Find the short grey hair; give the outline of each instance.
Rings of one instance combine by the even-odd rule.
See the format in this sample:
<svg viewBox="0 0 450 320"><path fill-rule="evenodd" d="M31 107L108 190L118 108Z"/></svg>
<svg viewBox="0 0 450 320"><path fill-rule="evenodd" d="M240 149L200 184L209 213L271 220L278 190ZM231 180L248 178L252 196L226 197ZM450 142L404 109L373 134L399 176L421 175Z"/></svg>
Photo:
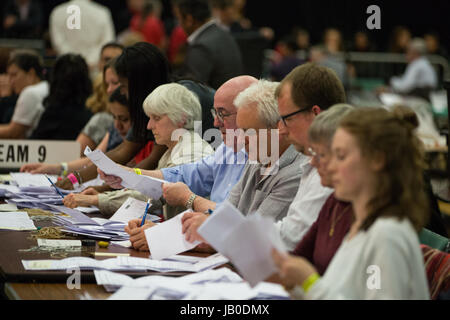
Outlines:
<svg viewBox="0 0 450 320"><path fill-rule="evenodd" d="M251 85L246 89L238 94L233 103L237 109L250 106L256 103L256 106L258 110L259 119L269 128L276 128L279 120L280 120L280 116L278 112L278 104L275 96L275 92L279 84L280 83L261 79Z"/></svg>
<svg viewBox="0 0 450 320"><path fill-rule="evenodd" d="M425 40L421 38L416 38L412 39L409 45L409 48L413 50L419 54L420 55L424 55L427 53L427 49Z"/></svg>
<svg viewBox="0 0 450 320"><path fill-rule="evenodd" d="M354 107L348 104L335 104L328 109L320 113L314 120L310 126L308 131L309 141L313 143L324 143L328 145L330 144L335 133L339 125L341 119L351 111L354 110Z"/></svg>
<svg viewBox="0 0 450 320"><path fill-rule="evenodd" d="M201 105L197 96L183 85L176 83L170 83L159 86L151 92L143 102L143 109L146 115L152 114L160 116L166 114L175 125L180 122L184 122L184 128L190 130L194 129L194 121L202 121L201 110Z"/></svg>

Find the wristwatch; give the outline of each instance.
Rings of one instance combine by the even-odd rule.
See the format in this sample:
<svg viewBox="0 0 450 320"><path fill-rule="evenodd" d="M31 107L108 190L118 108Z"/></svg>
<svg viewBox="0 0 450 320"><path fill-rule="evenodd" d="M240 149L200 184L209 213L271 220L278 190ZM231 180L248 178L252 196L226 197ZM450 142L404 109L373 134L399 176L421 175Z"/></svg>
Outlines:
<svg viewBox="0 0 450 320"><path fill-rule="evenodd" d="M197 196L196 194L192 193L187 201L185 206L189 209L192 210L193 210L193 205L194 201Z"/></svg>

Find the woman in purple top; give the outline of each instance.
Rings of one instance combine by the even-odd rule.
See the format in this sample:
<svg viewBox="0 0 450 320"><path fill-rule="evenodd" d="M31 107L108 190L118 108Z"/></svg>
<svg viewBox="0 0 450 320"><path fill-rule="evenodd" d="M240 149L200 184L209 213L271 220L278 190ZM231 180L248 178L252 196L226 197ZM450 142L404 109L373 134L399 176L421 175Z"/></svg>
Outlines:
<svg viewBox="0 0 450 320"><path fill-rule="evenodd" d="M298 244L292 254L302 256L309 260L316 268L320 275L324 274L327 267L348 231L353 220L353 213L351 204L347 202L343 202L336 199L333 192L326 201L319 214L318 218L301 241ZM344 104L338 104L323 112L315 118L308 131L310 146L310 152L312 156L311 164L316 168L321 178L321 184L326 187L333 188L327 168L331 153L330 147L332 139L340 120L349 112L354 109L352 106Z"/></svg>

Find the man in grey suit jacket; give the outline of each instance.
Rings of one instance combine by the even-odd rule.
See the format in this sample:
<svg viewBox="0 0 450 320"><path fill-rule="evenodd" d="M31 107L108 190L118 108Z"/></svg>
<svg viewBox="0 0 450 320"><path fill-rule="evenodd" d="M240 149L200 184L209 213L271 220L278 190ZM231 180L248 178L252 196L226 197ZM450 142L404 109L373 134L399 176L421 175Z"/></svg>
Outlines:
<svg viewBox="0 0 450 320"><path fill-rule="evenodd" d="M191 75L198 80L216 89L229 79L243 74L243 70L242 59L240 50L237 44L231 35L216 25L211 18L211 12L207 0L177 0L174 9L180 24L188 35L188 47L185 59L185 64L182 75Z"/></svg>

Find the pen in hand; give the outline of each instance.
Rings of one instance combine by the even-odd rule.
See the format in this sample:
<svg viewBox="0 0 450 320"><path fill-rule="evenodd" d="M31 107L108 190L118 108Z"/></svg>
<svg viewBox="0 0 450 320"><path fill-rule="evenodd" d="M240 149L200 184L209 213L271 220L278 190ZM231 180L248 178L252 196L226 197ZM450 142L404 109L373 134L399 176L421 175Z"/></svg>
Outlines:
<svg viewBox="0 0 450 320"><path fill-rule="evenodd" d="M45 176L51 184L55 189L60 196L64 199L64 196L59 190L56 186L51 180L48 176L45 175Z"/></svg>
<svg viewBox="0 0 450 320"><path fill-rule="evenodd" d="M145 212L142 219L140 227L142 227L144 225L146 217L150 203L150 199L148 199L147 204L145 210Z"/></svg>

